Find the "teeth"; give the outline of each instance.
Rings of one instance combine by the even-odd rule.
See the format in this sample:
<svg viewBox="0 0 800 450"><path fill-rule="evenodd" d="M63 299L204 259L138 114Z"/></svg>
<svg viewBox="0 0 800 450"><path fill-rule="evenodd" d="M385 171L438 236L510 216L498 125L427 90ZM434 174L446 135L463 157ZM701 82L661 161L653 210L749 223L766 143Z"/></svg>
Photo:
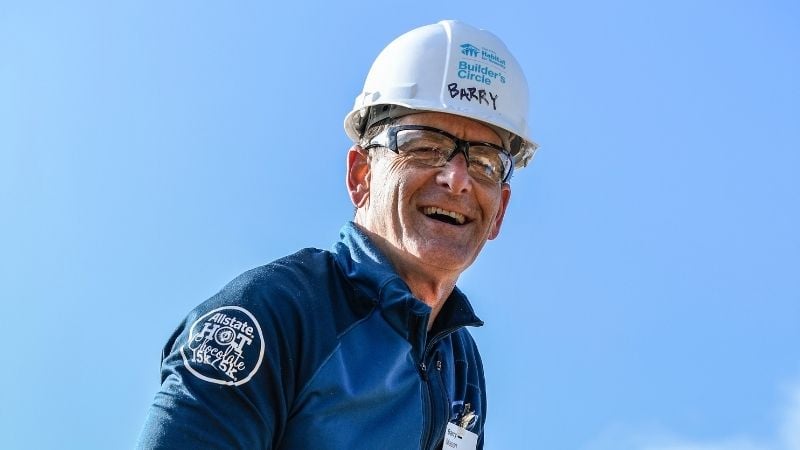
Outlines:
<svg viewBox="0 0 800 450"><path fill-rule="evenodd" d="M456 212L444 210L440 208L436 207L426 207L423 211L424 214L429 216L435 214L444 215L448 216L452 218L459 224L464 224L466 218L461 214Z"/></svg>

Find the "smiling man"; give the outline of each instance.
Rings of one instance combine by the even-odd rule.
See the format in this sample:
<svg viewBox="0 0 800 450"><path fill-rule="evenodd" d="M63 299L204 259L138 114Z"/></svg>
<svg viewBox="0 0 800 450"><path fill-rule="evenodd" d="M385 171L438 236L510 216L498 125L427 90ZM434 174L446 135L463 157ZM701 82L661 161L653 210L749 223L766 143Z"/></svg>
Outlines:
<svg viewBox="0 0 800 450"><path fill-rule="evenodd" d="M348 186L353 203L358 207L354 220L388 259L397 273L409 286L413 294L432 308L429 328L454 288L459 275L473 262L486 241L497 236L510 195L510 187L505 181L505 171L510 171L513 164L511 157L501 145L501 139L490 127L463 117L437 112L418 112L406 110L406 115L395 121L387 119L379 139L367 140L364 145L351 148L348 159ZM394 139L395 149L386 141Z"/></svg>
<svg viewBox="0 0 800 450"><path fill-rule="evenodd" d="M476 259L486 241L498 236L511 193L510 181L514 168L526 165L536 148L527 131L528 87L517 61L495 35L459 22L445 21L410 31L389 44L373 63L362 93L345 120L345 130L355 143L347 153L346 186L356 211L354 220L343 227L340 240L328 251L309 248L243 274L190 313L163 348L162 386L154 401L138 444L140 448L412 449L483 449L486 414L486 393L481 359L466 326L482 325L464 294L455 286L460 274Z"/></svg>

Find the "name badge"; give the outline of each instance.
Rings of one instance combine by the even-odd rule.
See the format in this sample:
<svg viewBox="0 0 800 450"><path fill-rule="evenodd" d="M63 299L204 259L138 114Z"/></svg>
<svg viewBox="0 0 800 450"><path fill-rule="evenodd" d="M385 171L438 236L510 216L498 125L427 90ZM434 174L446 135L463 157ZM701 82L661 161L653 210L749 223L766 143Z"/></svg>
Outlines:
<svg viewBox="0 0 800 450"><path fill-rule="evenodd" d="M478 435L454 423L448 423L443 444L443 450L475 450L477 447Z"/></svg>

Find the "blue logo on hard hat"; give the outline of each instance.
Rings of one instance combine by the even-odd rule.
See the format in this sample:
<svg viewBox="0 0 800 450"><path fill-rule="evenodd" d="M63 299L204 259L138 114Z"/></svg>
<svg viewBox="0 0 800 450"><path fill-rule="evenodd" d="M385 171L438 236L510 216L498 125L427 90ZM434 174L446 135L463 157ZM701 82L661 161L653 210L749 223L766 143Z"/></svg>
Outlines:
<svg viewBox="0 0 800 450"><path fill-rule="evenodd" d="M480 54L480 49L468 43L465 43L460 46L462 50L460 51L466 56L472 57L476 57Z"/></svg>
<svg viewBox="0 0 800 450"><path fill-rule="evenodd" d="M472 58L476 58L480 57L481 60L491 63L502 69L506 69L506 61L495 52L494 50L483 47L477 47L469 43L465 43L461 45L461 53L466 56Z"/></svg>

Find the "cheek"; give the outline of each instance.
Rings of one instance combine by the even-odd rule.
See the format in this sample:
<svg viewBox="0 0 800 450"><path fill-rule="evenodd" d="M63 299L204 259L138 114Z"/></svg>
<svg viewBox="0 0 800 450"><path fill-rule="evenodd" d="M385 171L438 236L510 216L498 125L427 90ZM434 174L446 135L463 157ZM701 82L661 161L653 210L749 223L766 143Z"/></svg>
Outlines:
<svg viewBox="0 0 800 450"><path fill-rule="evenodd" d="M381 212L387 216L383 219L388 221L393 217L397 217L401 220L408 215L408 209L413 208L415 204L414 197L417 193L424 191L428 182L433 183L432 171L427 168L416 167L401 158L386 156L375 162L372 179L374 202L380 202ZM395 226L401 225L395 221Z"/></svg>
<svg viewBox="0 0 800 450"><path fill-rule="evenodd" d="M402 179L399 179L394 171L390 167L385 164L381 164L374 167L371 183L370 201L375 215L374 220L382 222L391 222L395 214L397 208L398 200L403 190Z"/></svg>
<svg viewBox="0 0 800 450"><path fill-rule="evenodd" d="M374 180L382 194L393 206L397 206L398 202L403 203L407 202L413 193L414 189L415 175L415 171L411 170L398 157L389 161L379 169Z"/></svg>
<svg viewBox="0 0 800 450"><path fill-rule="evenodd" d="M481 199L481 205L483 205L483 210L487 224L491 229L500 213L502 204L502 193L499 189L494 192L486 193Z"/></svg>

